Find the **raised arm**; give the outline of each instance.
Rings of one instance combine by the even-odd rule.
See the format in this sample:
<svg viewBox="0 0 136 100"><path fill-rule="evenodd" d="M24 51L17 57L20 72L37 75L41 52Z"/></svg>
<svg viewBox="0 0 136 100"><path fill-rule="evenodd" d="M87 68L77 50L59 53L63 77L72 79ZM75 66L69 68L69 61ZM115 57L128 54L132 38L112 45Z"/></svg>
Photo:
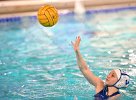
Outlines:
<svg viewBox="0 0 136 100"><path fill-rule="evenodd" d="M102 84L102 80L93 74L91 70L90 72L90 70L87 65L87 64L83 58L80 52L79 48L80 42L81 40L79 36L78 36L75 41L76 42L72 42L73 47L76 54L77 61L78 67L79 65L80 70L83 74L85 77L89 82L90 83L96 87L101 84Z"/></svg>

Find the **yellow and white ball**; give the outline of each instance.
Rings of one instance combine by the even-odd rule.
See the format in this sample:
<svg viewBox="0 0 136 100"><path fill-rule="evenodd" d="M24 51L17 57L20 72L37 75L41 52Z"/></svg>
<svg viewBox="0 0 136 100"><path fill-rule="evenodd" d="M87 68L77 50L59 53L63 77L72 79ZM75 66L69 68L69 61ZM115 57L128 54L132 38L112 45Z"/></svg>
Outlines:
<svg viewBox="0 0 136 100"><path fill-rule="evenodd" d="M56 24L58 21L59 16L58 13L57 9L53 6L51 5L44 5L46 6L42 6L38 11L38 16L37 16L40 23L41 24L46 27L50 27Z"/></svg>

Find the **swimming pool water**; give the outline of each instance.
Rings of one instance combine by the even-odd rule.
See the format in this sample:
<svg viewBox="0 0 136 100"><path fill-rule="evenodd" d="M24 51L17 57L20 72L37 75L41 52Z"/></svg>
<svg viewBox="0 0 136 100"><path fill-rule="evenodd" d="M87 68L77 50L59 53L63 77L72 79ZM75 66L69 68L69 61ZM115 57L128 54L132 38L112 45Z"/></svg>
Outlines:
<svg viewBox="0 0 136 100"><path fill-rule="evenodd" d="M0 100L65 100L93 100L93 95L95 94L94 87L88 83L79 70L76 61L75 55L73 49L71 45L71 41L74 41L76 36L80 35L82 40L80 48L82 53L90 68L93 72L104 80L109 71L116 68L126 69L131 76L131 80L130 85L126 90L122 90L123 94L120 100L136 100L136 41L136 9L126 9L121 11L115 10L117 11L100 12L98 11L94 13L87 13L82 20L80 19L76 19L76 16L72 13L65 14L61 14L59 21L55 26L51 28L47 28L40 25L37 20L36 16L20 17L6 19L5 23L3 18L0 21L0 86Z"/></svg>

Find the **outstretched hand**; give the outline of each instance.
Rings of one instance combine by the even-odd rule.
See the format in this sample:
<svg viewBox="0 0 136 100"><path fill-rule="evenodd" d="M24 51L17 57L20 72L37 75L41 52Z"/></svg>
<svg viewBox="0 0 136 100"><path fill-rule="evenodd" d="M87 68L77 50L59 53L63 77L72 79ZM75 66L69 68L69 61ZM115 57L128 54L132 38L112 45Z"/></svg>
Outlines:
<svg viewBox="0 0 136 100"><path fill-rule="evenodd" d="M72 42L72 44L74 51L78 51L79 49L79 47L81 39L79 35L78 38L77 36L75 42Z"/></svg>

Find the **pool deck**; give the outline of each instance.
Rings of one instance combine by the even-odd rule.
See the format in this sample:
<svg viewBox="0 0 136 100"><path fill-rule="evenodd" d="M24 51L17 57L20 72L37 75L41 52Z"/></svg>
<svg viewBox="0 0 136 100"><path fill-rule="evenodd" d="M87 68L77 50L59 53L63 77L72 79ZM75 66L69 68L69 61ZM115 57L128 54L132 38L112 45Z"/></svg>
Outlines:
<svg viewBox="0 0 136 100"><path fill-rule="evenodd" d="M39 8L44 5L46 4L50 4L55 6L59 11L63 11L74 10L75 6L75 4L77 1L81 1L80 2L85 8L86 9L93 9L91 10L98 9L105 9L110 8L125 7L136 6L136 0L116 0L112 1L108 0L93 0L95 1L91 0L63 0L65 1L59 0L36 0L38 1L30 0L26 0L28 1L23 2L25 1L0 1L0 18L3 17L8 16L12 16L16 15L23 16L30 14L30 15L33 14L35 15Z"/></svg>

